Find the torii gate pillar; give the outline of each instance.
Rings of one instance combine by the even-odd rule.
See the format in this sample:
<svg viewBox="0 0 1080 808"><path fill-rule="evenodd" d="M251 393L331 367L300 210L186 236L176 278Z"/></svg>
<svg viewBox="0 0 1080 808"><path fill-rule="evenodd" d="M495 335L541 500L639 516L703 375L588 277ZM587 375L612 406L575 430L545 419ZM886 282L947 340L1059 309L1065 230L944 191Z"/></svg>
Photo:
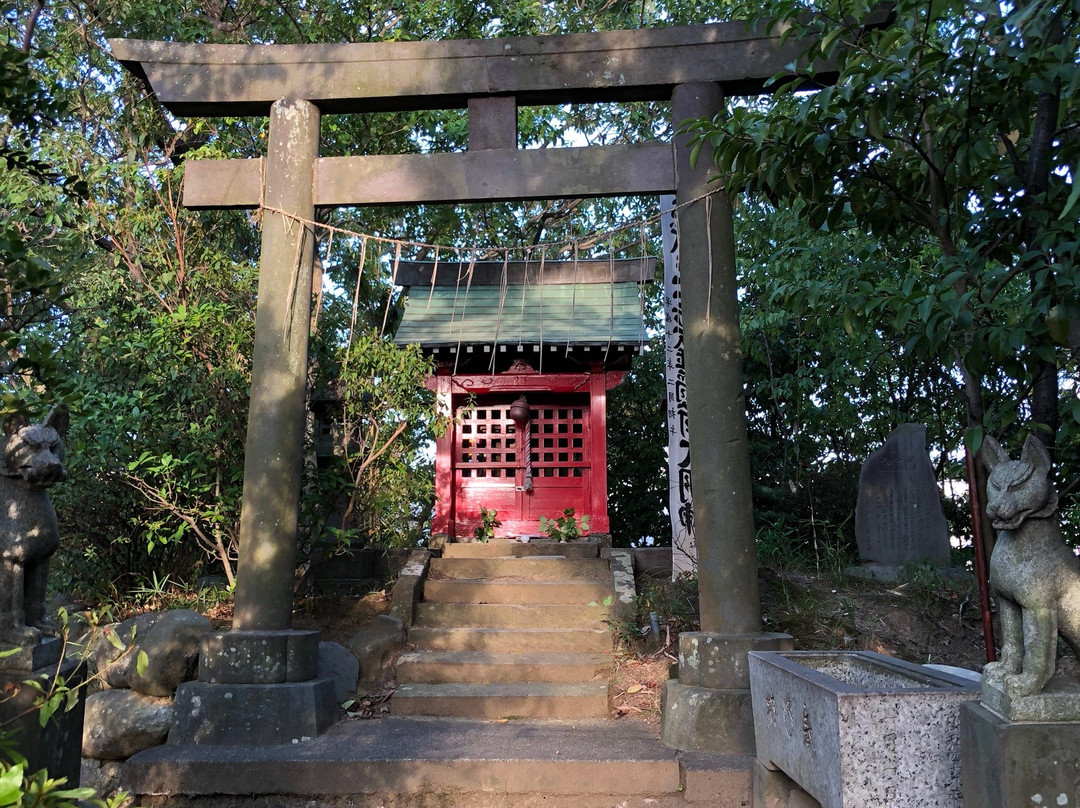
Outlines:
<svg viewBox="0 0 1080 808"><path fill-rule="evenodd" d="M314 220L314 173L319 144L320 110L305 100L282 100L274 103L270 115L267 157L263 179L264 212L242 508L233 630L205 635L201 648L199 681L179 686L176 697L177 726L169 740L179 743L247 745L285 744L320 734L338 718L334 687L330 679L317 679L319 632L291 630L297 528L306 417L306 390L314 244L312 228L301 222Z"/></svg>
<svg viewBox="0 0 1080 808"><path fill-rule="evenodd" d="M692 438L690 447L698 560L698 586L702 631L680 634L679 679L667 681L664 696L662 740L673 748L721 754L753 754L755 750L747 655L751 650L791 650L791 635L762 633L758 586L738 311L733 218L730 197L723 192L692 202L716 187L714 162L710 150L703 148L695 165L691 164L686 134L675 140L676 187L677 218L680 256L688 416ZM717 83L701 82L676 86L672 98L674 127L689 118L713 117L723 110L723 91Z"/></svg>

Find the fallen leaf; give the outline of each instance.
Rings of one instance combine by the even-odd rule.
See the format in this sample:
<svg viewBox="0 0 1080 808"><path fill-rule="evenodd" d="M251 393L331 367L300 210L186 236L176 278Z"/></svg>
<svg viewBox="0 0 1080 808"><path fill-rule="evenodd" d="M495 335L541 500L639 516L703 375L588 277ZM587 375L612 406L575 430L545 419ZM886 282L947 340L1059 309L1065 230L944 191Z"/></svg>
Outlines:
<svg viewBox="0 0 1080 808"><path fill-rule="evenodd" d="M643 689L642 685L636 684L627 688L626 692L631 694L641 692Z"/></svg>

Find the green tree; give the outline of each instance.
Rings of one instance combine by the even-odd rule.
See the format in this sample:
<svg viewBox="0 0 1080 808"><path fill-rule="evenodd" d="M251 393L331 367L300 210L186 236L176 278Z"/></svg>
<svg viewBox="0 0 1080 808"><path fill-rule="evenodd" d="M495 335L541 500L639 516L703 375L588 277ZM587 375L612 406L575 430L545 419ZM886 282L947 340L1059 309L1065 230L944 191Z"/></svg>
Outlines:
<svg viewBox="0 0 1080 808"><path fill-rule="evenodd" d="M62 315L63 283L71 255L50 262L58 244L66 244L75 218L71 205L85 196L85 186L76 175L66 175L55 163L40 154L37 145L54 127L54 119L62 113L62 106L31 68L35 24L30 19L17 39L0 42L0 339L4 351L0 366L0 420L54 401L66 378L54 355L54 322Z"/></svg>
<svg viewBox="0 0 1080 808"><path fill-rule="evenodd" d="M911 331L886 315L875 319L872 327L859 324L856 313L864 310L882 286L927 279L919 256L905 244L891 246L855 227L830 231L811 231L805 226L805 205L799 201L782 209L749 198L736 209L742 294L741 315L749 434L757 526L767 553L778 547L819 563L826 550L854 553L853 517L860 464L901 422L914 421L927 424L929 447L939 461L938 478L955 477L963 472L947 460L964 431L963 412L946 404L960 396L960 383L947 365L927 361L904 348ZM963 523L953 525L953 535L964 535L969 528Z"/></svg>
<svg viewBox="0 0 1080 808"><path fill-rule="evenodd" d="M1000 431L1024 416L1051 446L1057 438L1071 445L1080 424L1080 400L1061 395L1060 374L1074 367L1076 347L1066 334L1077 307L1077 202L1072 173L1077 165L1077 90L1080 86L1080 6L1069 0L1010 5L898 3L887 26L864 28L870 5L816 5L814 18L797 17L805 6L785 0L762 10L783 20L794 37L808 36L807 73L831 61L839 74L836 85L806 93L807 77L785 83L766 104L737 106L727 119L697 122L693 128L716 149L716 160L732 187L749 189L776 204L801 199L809 227L836 230L852 223L890 245L921 244L922 272L878 278L850 314L868 328L885 317L910 334L904 348L922 359L942 361L960 373L970 446L976 448L984 427Z"/></svg>
<svg viewBox="0 0 1080 808"><path fill-rule="evenodd" d="M671 541L671 526L668 514L667 425L664 340L662 333L650 341L645 352L635 359L631 370L622 383L608 394L608 501L611 535L616 546L637 546L649 538L658 545L669 545Z"/></svg>

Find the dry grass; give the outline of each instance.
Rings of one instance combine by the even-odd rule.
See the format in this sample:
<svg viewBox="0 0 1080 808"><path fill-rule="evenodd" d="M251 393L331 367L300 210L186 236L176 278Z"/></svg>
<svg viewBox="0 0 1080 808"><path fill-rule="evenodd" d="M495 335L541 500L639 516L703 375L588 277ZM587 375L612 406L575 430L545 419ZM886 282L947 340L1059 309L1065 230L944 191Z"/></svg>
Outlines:
<svg viewBox="0 0 1080 808"><path fill-rule="evenodd" d="M621 649L617 654L609 678L609 704L612 717L617 719L628 717L659 727L661 698L665 681L669 678L669 668L675 658L665 648L660 651L652 654L635 654Z"/></svg>

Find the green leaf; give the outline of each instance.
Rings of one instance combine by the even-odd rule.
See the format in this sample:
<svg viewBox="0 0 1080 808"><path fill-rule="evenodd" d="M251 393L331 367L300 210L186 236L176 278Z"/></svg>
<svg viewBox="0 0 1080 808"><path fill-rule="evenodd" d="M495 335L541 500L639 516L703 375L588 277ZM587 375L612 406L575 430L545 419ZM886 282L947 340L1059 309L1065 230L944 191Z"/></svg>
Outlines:
<svg viewBox="0 0 1080 808"><path fill-rule="evenodd" d="M140 648L137 655L136 666L136 671L140 677L145 676L148 666L149 661L146 652Z"/></svg>
<svg viewBox="0 0 1080 808"><path fill-rule="evenodd" d="M696 166L704 141L702 140L697 140L692 146L690 154L690 164L692 167Z"/></svg>
<svg viewBox="0 0 1080 808"><path fill-rule="evenodd" d="M127 646L125 644L116 633L114 629L110 628L105 631L105 636L109 643L115 647L116 649L121 651L125 650Z"/></svg>
<svg viewBox="0 0 1080 808"><path fill-rule="evenodd" d="M16 805L22 800L23 764L15 764L0 775L0 806L7 806Z"/></svg>
<svg viewBox="0 0 1080 808"><path fill-rule="evenodd" d="M984 440L984 429L982 425L977 425L966 430L964 437L964 443L967 450L973 455L977 454Z"/></svg>
<svg viewBox="0 0 1080 808"><path fill-rule="evenodd" d="M1073 170L1072 175L1072 190L1059 217L1059 220L1065 220L1073 208L1080 200L1080 177L1077 176L1077 170Z"/></svg>
<svg viewBox="0 0 1080 808"><path fill-rule="evenodd" d="M610 606L613 602L613 596L609 595L602 600L602 604L605 606Z"/></svg>
<svg viewBox="0 0 1080 808"><path fill-rule="evenodd" d="M820 46L821 51L827 54L833 44L844 31L843 27L836 27L827 34L822 40Z"/></svg>
<svg viewBox="0 0 1080 808"><path fill-rule="evenodd" d="M95 789L88 787L77 788L53 791L51 795L59 799L74 800L84 800L93 799L96 795Z"/></svg>

